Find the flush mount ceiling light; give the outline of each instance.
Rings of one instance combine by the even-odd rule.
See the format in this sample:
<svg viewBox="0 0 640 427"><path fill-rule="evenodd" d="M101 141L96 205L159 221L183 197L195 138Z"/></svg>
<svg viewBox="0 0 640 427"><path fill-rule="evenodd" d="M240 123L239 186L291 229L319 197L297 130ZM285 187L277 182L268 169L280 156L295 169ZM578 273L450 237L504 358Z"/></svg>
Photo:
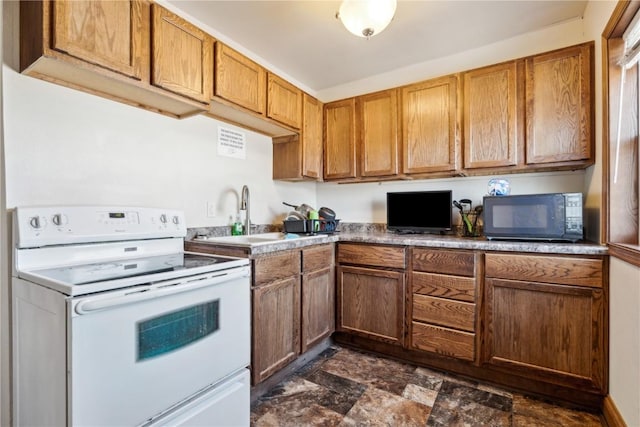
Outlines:
<svg viewBox="0 0 640 427"><path fill-rule="evenodd" d="M396 9L397 0L344 0L341 5L336 17L340 19L347 30L357 36L369 39L371 36L376 35L384 30L392 20Z"/></svg>

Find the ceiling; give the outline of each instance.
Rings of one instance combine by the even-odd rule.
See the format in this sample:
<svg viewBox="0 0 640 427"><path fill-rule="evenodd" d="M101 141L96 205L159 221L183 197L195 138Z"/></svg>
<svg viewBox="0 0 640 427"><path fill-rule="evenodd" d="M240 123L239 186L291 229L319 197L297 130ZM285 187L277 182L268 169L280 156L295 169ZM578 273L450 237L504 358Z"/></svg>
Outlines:
<svg viewBox="0 0 640 427"><path fill-rule="evenodd" d="M246 1L164 0L173 7L189 15L215 31L212 35L228 43L233 42L279 70L309 89L317 92L403 67L458 53L539 29L564 21L582 17L587 1L570 0L452 1L430 0L420 1L398 0L396 15L386 30L368 40L353 35L346 30L335 16L341 1L296 0L282 1Z"/></svg>

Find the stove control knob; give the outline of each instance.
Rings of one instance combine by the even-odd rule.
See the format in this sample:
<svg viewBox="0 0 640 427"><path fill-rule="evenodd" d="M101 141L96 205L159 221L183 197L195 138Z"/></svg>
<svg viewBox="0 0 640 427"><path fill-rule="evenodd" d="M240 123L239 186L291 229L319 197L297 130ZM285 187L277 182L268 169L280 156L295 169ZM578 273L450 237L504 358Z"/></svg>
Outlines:
<svg viewBox="0 0 640 427"><path fill-rule="evenodd" d="M180 222L180 220L178 216L173 216L172 221L174 224L178 225Z"/></svg>
<svg viewBox="0 0 640 427"><path fill-rule="evenodd" d="M164 224L168 223L167 222L167 218L166 214L161 214L160 217L160 222Z"/></svg>
<svg viewBox="0 0 640 427"><path fill-rule="evenodd" d="M31 227L35 229L39 229L41 228L43 224L41 222L40 217L36 216L31 218L30 217L29 223Z"/></svg>
<svg viewBox="0 0 640 427"><path fill-rule="evenodd" d="M66 224L67 222L67 217L64 215L59 213L54 215L53 214L52 221L56 226L61 226Z"/></svg>

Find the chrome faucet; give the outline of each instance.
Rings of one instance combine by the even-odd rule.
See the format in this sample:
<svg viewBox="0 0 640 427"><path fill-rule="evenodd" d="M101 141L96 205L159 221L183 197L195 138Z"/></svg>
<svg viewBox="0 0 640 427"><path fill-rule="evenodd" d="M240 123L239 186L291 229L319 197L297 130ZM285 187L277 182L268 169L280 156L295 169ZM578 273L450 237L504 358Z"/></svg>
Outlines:
<svg viewBox="0 0 640 427"><path fill-rule="evenodd" d="M246 212L244 228L244 235L251 235L250 205L250 198L249 189L247 185L242 186L241 205L241 210L245 210Z"/></svg>

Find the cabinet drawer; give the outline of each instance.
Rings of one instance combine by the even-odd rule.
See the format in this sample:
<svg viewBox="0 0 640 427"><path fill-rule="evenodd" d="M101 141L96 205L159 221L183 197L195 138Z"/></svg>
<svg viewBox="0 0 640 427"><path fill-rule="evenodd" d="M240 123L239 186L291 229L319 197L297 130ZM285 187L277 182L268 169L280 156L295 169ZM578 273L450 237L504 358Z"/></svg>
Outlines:
<svg viewBox="0 0 640 427"><path fill-rule="evenodd" d="M333 243L328 245L315 246L313 247L302 249L302 272L304 273L331 267L334 263L334 258Z"/></svg>
<svg viewBox="0 0 640 427"><path fill-rule="evenodd" d="M428 295L468 302L475 302L476 288L475 278L430 273L414 272L412 275L412 292L415 294Z"/></svg>
<svg viewBox="0 0 640 427"><path fill-rule="evenodd" d="M405 247L384 246L370 245L348 244L340 244L338 248L338 262L345 264L354 264L385 267L404 269L406 264L405 257Z"/></svg>
<svg viewBox="0 0 640 427"><path fill-rule="evenodd" d="M253 264L254 286L260 286L274 281L299 275L300 273L300 255L299 251L289 251L254 259Z"/></svg>
<svg viewBox="0 0 640 427"><path fill-rule="evenodd" d="M416 322L412 322L412 346L418 349L432 352L447 356L473 361L475 354L475 334Z"/></svg>
<svg viewBox="0 0 640 427"><path fill-rule="evenodd" d="M475 266L475 257L474 252L425 249L414 248L413 251L413 271L419 271L466 276L474 276Z"/></svg>
<svg viewBox="0 0 640 427"><path fill-rule="evenodd" d="M465 330L473 333L475 329L475 304L455 301L435 297L413 294L413 319L426 322Z"/></svg>
<svg viewBox="0 0 640 427"><path fill-rule="evenodd" d="M603 260L599 258L590 258L547 256L517 255L503 254L486 254L486 277L510 279L515 280L562 284L601 288L603 284Z"/></svg>

